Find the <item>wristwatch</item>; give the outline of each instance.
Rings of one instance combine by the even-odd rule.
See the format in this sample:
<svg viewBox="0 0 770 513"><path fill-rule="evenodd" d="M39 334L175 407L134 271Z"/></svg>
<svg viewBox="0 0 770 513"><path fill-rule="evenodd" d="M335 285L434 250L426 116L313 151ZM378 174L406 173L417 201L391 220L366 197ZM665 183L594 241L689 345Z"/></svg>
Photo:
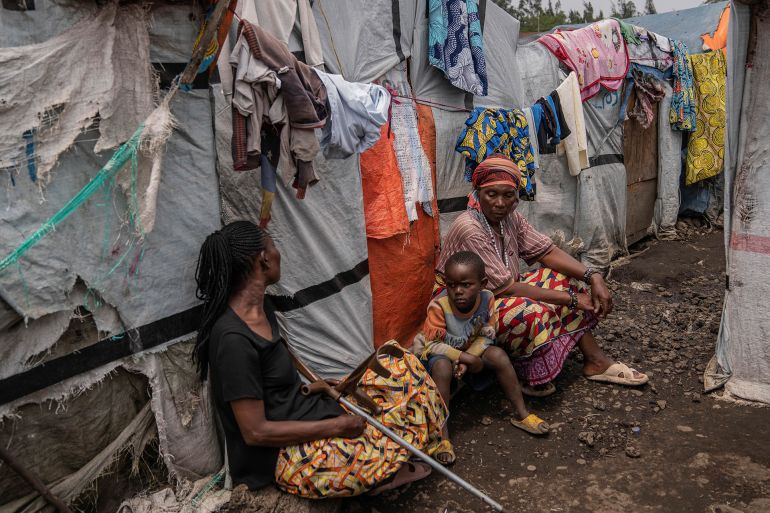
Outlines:
<svg viewBox="0 0 770 513"><path fill-rule="evenodd" d="M597 273L598 272L593 269L589 267L588 267L585 272L583 276L583 282L588 285L590 284L590 280L592 275Z"/></svg>

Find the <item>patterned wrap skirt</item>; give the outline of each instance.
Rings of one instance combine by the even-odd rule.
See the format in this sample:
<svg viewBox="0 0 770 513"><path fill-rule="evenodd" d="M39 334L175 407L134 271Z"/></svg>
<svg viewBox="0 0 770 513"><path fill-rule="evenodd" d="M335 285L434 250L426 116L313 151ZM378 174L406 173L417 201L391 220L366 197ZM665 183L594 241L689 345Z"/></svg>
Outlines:
<svg viewBox="0 0 770 513"><path fill-rule="evenodd" d="M594 328L598 323L597 316L581 310L571 310L565 306L557 306L523 297L503 297L495 299L498 312L496 344L506 350L510 357L520 380L534 386L552 381L561 371L569 352L573 349L585 332ZM581 281L569 278L548 268L541 268L520 276L521 282L547 289L563 291L570 289L578 293L588 291ZM442 282L437 274L437 286L434 290L434 295L443 290Z"/></svg>
<svg viewBox="0 0 770 513"><path fill-rule="evenodd" d="M354 496L367 492L394 475L410 457L410 453L368 423L362 436L354 439L329 438L286 447L279 452L275 475L277 485L287 492L307 498L320 498ZM363 376L359 387L384 409L377 419L417 448L429 454L434 453L441 440L441 430L446 420L448 412L435 384L415 356L405 350L403 359L381 354L380 361L391 373L391 377L386 379L369 370Z"/></svg>

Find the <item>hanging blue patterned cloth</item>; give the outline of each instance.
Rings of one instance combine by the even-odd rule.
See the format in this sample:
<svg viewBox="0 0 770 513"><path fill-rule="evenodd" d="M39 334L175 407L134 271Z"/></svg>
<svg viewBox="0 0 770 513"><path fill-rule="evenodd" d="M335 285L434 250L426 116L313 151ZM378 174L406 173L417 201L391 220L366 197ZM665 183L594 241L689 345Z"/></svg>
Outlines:
<svg viewBox="0 0 770 513"><path fill-rule="evenodd" d="M692 68L688 58L688 52L686 44L677 40L671 40L674 59L673 68L673 90L671 98L670 118L671 128L675 130L693 132L696 128L696 112L693 76Z"/></svg>
<svg viewBox="0 0 770 513"><path fill-rule="evenodd" d="M429 61L431 65L442 70L451 84L458 88L478 96L487 96L488 84L480 19L478 13L478 0L430 0L429 9Z"/></svg>
<svg viewBox="0 0 770 513"><path fill-rule="evenodd" d="M457 141L455 150L466 157L465 181L471 182L472 173L476 166L492 154L499 153L511 159L520 168L522 175L521 199L533 200L536 192L534 177L534 172L537 167L529 140L530 134L525 114L519 109L497 109L478 107L471 112Z"/></svg>

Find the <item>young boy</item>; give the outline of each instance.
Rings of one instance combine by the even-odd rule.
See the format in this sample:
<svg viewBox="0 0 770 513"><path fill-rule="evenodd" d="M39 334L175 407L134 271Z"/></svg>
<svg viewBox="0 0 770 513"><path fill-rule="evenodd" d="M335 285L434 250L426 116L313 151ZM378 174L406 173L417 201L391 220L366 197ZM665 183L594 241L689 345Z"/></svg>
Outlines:
<svg viewBox="0 0 770 513"><path fill-rule="evenodd" d="M460 379L468 372L474 374L486 369L493 371L507 398L514 405L513 425L535 435L545 435L548 431L548 425L541 419L527 411L517 376L508 356L503 349L494 345L495 329L497 318L494 295L486 287L485 264L477 254L464 251L452 254L445 266L445 290L435 297L428 306L427 317L422 331L415 339L412 350L421 359L437 385L445 402L449 404L452 377ZM456 458L446 425L443 434L443 441L434 455L441 464L452 464Z"/></svg>

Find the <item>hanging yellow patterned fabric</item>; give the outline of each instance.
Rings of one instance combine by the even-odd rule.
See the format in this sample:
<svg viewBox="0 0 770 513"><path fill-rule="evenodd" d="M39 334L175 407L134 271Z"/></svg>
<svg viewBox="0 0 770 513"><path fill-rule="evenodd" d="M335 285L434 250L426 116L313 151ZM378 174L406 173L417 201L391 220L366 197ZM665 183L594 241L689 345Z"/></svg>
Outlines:
<svg viewBox="0 0 770 513"><path fill-rule="evenodd" d="M697 122L696 129L689 137L686 170L686 183L689 185L718 174L723 171L724 157L726 112L726 62L722 51L714 51L709 53L689 55L693 71L697 113Z"/></svg>

